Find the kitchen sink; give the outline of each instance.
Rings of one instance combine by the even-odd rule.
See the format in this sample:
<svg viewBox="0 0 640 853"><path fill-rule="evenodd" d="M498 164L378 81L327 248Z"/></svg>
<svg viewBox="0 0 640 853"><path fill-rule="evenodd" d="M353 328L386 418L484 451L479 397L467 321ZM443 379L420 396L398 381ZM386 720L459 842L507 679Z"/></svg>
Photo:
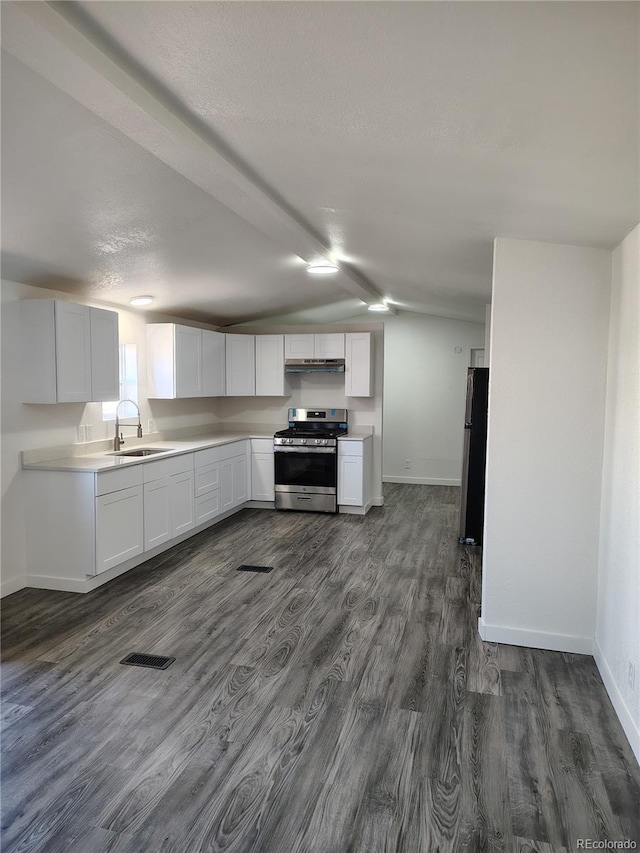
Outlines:
<svg viewBox="0 0 640 853"><path fill-rule="evenodd" d="M172 452L174 448L133 448L129 450L117 451L113 452L109 455L128 457L143 457Z"/></svg>

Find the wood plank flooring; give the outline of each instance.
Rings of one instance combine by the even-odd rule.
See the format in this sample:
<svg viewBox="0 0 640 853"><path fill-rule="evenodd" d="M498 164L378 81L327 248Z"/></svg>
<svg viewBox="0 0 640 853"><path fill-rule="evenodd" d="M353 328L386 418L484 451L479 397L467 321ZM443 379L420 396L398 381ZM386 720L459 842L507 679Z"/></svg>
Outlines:
<svg viewBox="0 0 640 853"><path fill-rule="evenodd" d="M576 850L578 839L640 842L640 773L590 657L486 644L477 635L480 594L479 554L457 543L457 488L387 484L384 505L361 517L246 510L86 596L26 589L4 600L2 610L2 848L5 853L157 853L478 853L482 851L549 853ZM175 664L161 672L118 664L131 650L176 656ZM236 572L241 563L275 566L270 575Z"/></svg>

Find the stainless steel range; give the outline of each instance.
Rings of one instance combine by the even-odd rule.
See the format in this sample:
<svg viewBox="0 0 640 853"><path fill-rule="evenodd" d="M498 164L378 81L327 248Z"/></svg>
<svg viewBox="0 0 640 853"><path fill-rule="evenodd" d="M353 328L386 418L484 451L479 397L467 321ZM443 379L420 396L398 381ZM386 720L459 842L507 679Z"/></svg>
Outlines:
<svg viewBox="0 0 640 853"><path fill-rule="evenodd" d="M316 409L289 409L289 428L275 433L274 438L275 485L275 508L285 510L298 510L337 513L337 439L348 432L348 410L323 407Z"/></svg>

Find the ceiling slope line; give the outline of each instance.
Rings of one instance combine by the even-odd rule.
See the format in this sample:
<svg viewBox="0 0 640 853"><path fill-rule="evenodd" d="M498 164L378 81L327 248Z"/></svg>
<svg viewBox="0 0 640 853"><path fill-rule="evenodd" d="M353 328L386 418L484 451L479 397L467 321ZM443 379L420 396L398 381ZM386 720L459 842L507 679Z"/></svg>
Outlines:
<svg viewBox="0 0 640 853"><path fill-rule="evenodd" d="M189 175L188 179L235 213L279 242L284 248L308 262L333 255L332 251L311 226L298 215L295 210L246 165L238 163L238 159L204 122L190 113L184 105L172 104L167 96L158 92L163 87L154 80L142 81L134 69L125 67L128 58L124 54L116 55L116 46L107 44L108 35L102 36L96 24L84 20L84 14L72 4L53 1L49 2L11 4L36 22L50 35L125 97L129 105L142 112L180 142L186 145L252 203L259 206L260 214L248 217L246 201L242 199L229 203L229 193L218 195L207 182L199 182ZM347 292L368 304L384 301L384 296L350 264L342 266L334 281ZM100 116L130 137L126 129L106 116ZM274 227L265 227L264 213ZM175 168L168 158L162 158L171 168ZM137 142L146 147L140 140L131 136Z"/></svg>

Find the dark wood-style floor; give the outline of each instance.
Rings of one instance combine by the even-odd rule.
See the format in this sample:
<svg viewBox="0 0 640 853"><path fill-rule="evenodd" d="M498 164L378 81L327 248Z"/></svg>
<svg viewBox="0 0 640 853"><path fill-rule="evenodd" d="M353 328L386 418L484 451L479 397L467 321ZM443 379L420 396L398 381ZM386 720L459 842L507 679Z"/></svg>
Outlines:
<svg viewBox="0 0 640 853"><path fill-rule="evenodd" d="M3 850L90 853L235 851L242 853L428 853L451 851L573 851L579 838L640 841L640 774L591 658L483 643L477 635L480 583L478 554L457 544L457 488L388 485L384 505L364 518L247 510L88 595L26 590L5 599L3 610ZM133 650L176 656L176 662L163 673L118 664ZM270 575L235 572L240 562L275 566Z"/></svg>

